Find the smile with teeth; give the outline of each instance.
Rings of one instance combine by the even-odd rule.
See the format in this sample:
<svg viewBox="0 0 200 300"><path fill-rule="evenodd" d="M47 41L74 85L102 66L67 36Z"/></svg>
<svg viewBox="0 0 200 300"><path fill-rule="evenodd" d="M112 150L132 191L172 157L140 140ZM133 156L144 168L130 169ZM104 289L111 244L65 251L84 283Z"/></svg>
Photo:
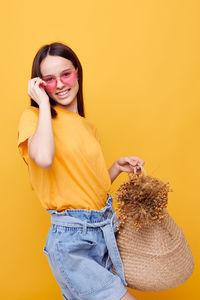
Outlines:
<svg viewBox="0 0 200 300"><path fill-rule="evenodd" d="M63 96L68 94L68 92L72 89L70 88L66 90L61 92L58 92L57 95Z"/></svg>

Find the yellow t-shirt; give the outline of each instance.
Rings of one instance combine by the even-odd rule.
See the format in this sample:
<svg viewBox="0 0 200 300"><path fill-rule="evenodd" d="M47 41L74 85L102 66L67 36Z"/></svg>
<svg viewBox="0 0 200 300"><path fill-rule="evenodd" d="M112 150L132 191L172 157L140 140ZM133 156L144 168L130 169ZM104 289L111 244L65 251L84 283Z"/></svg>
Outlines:
<svg viewBox="0 0 200 300"><path fill-rule="evenodd" d="M58 113L57 117L52 119L52 124L55 146L55 156L51 168L47 169L40 168L28 155L28 146L27 139L36 131L39 114L39 108L28 105L22 114L19 122L18 133L18 148L21 155L27 163L32 186L42 205L46 209L53 209L60 211L67 209L92 209L99 210L104 207L107 199L107 195L111 186L111 180L106 165L97 128L89 121L77 113L69 111L58 106L53 106Z"/></svg>

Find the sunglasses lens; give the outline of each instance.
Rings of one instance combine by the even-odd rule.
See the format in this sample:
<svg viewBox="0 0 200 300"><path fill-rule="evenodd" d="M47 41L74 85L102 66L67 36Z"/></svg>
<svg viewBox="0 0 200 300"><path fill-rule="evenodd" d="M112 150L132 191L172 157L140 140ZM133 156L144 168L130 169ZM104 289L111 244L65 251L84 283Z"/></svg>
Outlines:
<svg viewBox="0 0 200 300"><path fill-rule="evenodd" d="M55 89L57 84L56 79L57 78L51 77L46 77L48 78L44 78L42 79L46 82L47 86L46 84L45 89L47 92L53 92Z"/></svg>
<svg viewBox="0 0 200 300"><path fill-rule="evenodd" d="M69 70L64 72L63 72L60 77L60 78L64 85L65 84L71 86L73 86L75 84L76 78L76 72L72 71L74 70Z"/></svg>

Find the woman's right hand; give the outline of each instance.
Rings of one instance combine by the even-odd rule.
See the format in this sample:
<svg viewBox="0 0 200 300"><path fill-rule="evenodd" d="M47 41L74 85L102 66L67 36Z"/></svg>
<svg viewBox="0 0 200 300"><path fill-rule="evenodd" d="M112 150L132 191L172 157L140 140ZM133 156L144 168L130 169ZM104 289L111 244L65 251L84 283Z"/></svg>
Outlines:
<svg viewBox="0 0 200 300"><path fill-rule="evenodd" d="M28 82L28 94L39 106L44 102L46 101L49 102L49 97L44 88L45 87L40 86L40 84L46 85L46 82L44 81L39 77L37 77L30 79Z"/></svg>

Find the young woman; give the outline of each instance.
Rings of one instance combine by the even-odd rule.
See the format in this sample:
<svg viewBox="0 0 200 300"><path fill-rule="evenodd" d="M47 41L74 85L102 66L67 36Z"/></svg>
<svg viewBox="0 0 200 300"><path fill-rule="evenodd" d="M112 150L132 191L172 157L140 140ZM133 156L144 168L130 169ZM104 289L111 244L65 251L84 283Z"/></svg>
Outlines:
<svg viewBox="0 0 200 300"><path fill-rule="evenodd" d="M126 289L127 284L125 280L123 266L117 246L115 236L117 229L116 213L112 205L113 198L109 192L111 184L121 172L131 172L135 170L139 175L144 162L140 158L132 156L120 158L107 170L101 146L100 138L97 129L90 121L85 118L82 88L82 68L79 60L75 53L67 46L61 43L54 43L41 47L34 58L32 69L32 77L28 84L28 94L31 98L31 102L22 113L19 124L18 137L18 147L23 158L28 165L31 183L42 205L51 216L51 225L43 250L47 257L53 273L60 287L64 299L75 300L104 300L135 299ZM115 267L116 273L112 272L112 263Z"/></svg>

